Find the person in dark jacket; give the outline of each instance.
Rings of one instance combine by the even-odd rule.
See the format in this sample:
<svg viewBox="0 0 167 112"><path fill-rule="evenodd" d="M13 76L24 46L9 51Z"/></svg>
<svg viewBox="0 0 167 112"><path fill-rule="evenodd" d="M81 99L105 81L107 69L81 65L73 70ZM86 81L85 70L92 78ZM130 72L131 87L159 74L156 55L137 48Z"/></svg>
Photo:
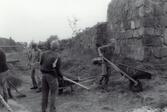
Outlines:
<svg viewBox="0 0 167 112"><path fill-rule="evenodd" d="M46 112L47 107L48 103L48 97L50 91L50 111L48 112L56 112L55 101L55 97L58 92L58 78L62 76L60 71L61 59L58 54L57 51L58 46L59 48L59 42L60 41L56 40L52 42L51 42L50 46L51 48L52 49L45 52L41 55L40 66L41 67L40 69L42 73L42 112Z"/></svg>
<svg viewBox="0 0 167 112"><path fill-rule="evenodd" d="M8 91L7 88L8 90L8 85L7 80L6 80L9 74L8 72L8 68L6 60L6 56L2 49L0 49L0 93L3 97L6 102L8 98L7 91Z"/></svg>

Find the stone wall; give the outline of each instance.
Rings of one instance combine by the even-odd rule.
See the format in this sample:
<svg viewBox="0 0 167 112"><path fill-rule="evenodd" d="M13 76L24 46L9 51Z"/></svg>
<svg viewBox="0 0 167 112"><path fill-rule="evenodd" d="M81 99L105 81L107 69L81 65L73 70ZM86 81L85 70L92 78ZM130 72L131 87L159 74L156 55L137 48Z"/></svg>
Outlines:
<svg viewBox="0 0 167 112"><path fill-rule="evenodd" d="M108 24L109 38L116 38L117 42L116 47L116 53L123 57L131 59L138 61L152 63L155 65L158 65L167 63L167 0L111 0L113 1L109 4L108 11Z"/></svg>

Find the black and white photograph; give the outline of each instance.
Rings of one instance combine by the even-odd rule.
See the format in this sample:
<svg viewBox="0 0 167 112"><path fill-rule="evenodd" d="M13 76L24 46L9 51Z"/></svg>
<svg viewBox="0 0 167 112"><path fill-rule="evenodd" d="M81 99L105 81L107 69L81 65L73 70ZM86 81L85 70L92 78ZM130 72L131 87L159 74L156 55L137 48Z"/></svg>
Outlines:
<svg viewBox="0 0 167 112"><path fill-rule="evenodd" d="M167 0L0 0L0 112L167 112Z"/></svg>

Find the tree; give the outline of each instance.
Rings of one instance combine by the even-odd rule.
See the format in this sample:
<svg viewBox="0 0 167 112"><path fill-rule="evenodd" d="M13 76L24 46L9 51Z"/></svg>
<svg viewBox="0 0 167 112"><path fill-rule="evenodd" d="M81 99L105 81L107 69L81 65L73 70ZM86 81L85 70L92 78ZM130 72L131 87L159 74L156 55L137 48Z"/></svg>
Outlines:
<svg viewBox="0 0 167 112"><path fill-rule="evenodd" d="M78 29L78 25L77 27L78 23L78 19L75 17L71 18L73 19L67 19L70 27L72 31L72 37L75 37L80 31L81 33L81 29Z"/></svg>

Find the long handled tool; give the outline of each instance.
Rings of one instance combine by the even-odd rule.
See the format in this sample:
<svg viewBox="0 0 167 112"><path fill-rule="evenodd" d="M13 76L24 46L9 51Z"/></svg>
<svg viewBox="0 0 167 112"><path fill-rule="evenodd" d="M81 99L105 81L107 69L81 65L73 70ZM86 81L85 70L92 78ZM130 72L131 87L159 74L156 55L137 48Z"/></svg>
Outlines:
<svg viewBox="0 0 167 112"><path fill-rule="evenodd" d="M75 84L85 89L89 90L90 88L87 87L79 83L68 78L64 76L63 75L63 79Z"/></svg>
<svg viewBox="0 0 167 112"><path fill-rule="evenodd" d="M9 112L14 112L8 104L0 94L0 100L7 109Z"/></svg>
<svg viewBox="0 0 167 112"><path fill-rule="evenodd" d="M124 74L122 75L126 77L130 80L133 81L136 86L138 83L138 82L124 72L120 69L114 64L109 60L103 56L103 59L109 63L116 71L122 73L120 74Z"/></svg>
<svg viewBox="0 0 167 112"><path fill-rule="evenodd" d="M98 48L98 52L99 56L100 56L106 61L118 72L119 72L124 76L133 82L134 82L135 86L136 85L139 83L131 77L123 71L113 63L105 57L104 56L102 52L101 53L101 49L106 48L113 45L109 44L107 45L105 45Z"/></svg>

